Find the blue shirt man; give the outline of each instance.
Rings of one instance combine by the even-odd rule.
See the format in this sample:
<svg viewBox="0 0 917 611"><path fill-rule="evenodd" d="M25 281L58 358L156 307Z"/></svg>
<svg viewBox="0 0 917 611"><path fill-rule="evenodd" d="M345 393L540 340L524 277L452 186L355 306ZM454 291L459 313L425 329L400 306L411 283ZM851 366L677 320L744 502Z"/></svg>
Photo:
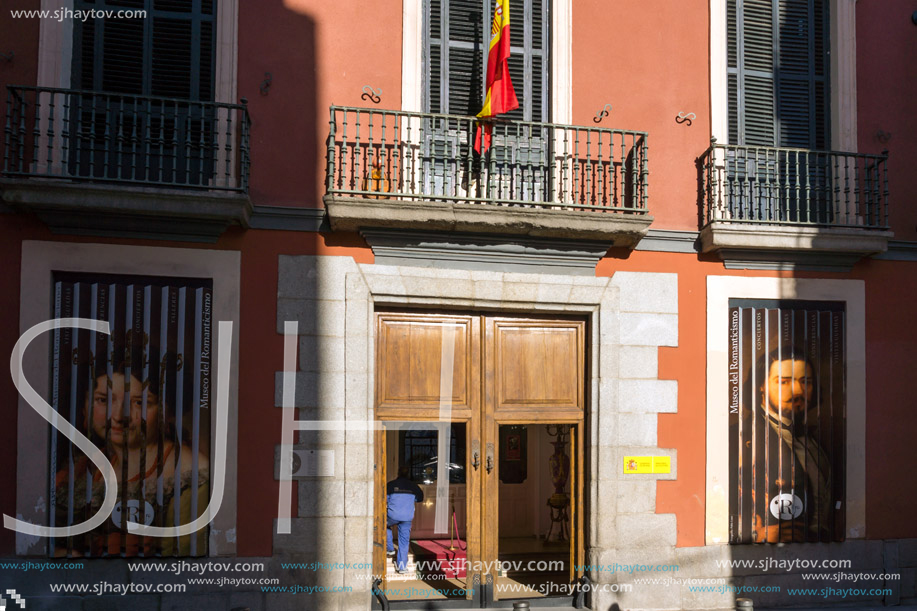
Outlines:
<svg viewBox="0 0 917 611"><path fill-rule="evenodd" d="M422 490L408 478L409 471L406 466L399 467L398 478L387 482L387 550L390 554L394 551L392 527L398 528L398 547L395 565L397 573L404 573L407 569L407 556L409 547L411 527L415 511L415 504L423 501L424 496Z"/></svg>

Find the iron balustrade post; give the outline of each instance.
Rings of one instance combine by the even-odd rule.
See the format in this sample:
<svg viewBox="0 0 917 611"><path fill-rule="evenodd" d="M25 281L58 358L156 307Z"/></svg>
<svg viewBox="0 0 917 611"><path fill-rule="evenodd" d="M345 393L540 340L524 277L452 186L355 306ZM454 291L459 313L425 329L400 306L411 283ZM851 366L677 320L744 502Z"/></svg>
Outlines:
<svg viewBox="0 0 917 611"><path fill-rule="evenodd" d="M238 110L228 106L225 110L225 117L224 150L225 159L224 180L224 185L229 188L235 186L232 179L232 145L233 137L232 137L234 118ZM215 134L217 130L215 127ZM239 183L241 186L241 179Z"/></svg>
<svg viewBox="0 0 917 611"><path fill-rule="evenodd" d="M841 214L840 205L840 185L839 162L841 156L837 154L833 154L834 167L831 176L831 204L830 209L833 216L843 220L843 224L849 224L849 218Z"/></svg>
<svg viewBox="0 0 917 611"><path fill-rule="evenodd" d="M124 141L124 135L123 131L124 127L124 98L120 96L118 101L117 122L117 132L115 137L117 144L117 166L116 170L119 178L123 176L124 170L124 153L123 149Z"/></svg>
<svg viewBox="0 0 917 611"><path fill-rule="evenodd" d="M641 134L641 153L640 157L641 161L641 191L639 208L643 211L647 211L648 185L648 176L649 172L648 167L648 134Z"/></svg>
<svg viewBox="0 0 917 611"><path fill-rule="evenodd" d="M794 220L797 222L801 220L800 209L801 195L802 189L800 167L800 151L797 150L792 152L794 159L795 169L793 177L795 185L795 195L793 201L793 207L795 207L795 219L793 216L793 210L788 211L790 217L786 220Z"/></svg>
<svg viewBox="0 0 917 611"><path fill-rule="evenodd" d="M579 135L579 127L573 129L573 154L571 158L571 163L573 179L573 200L574 204L580 203L584 203L582 199L583 192L580 188L580 171L579 166L582 164L576 163L580 156Z"/></svg>
<svg viewBox="0 0 917 611"><path fill-rule="evenodd" d="M391 191L391 182L389 177L391 176L391 169L389 165L389 155L387 146L386 131L386 121L388 114L386 111L381 111L381 138L380 153L383 157L384 161L379 161L380 173L380 179L379 190L384 192Z"/></svg>
<svg viewBox="0 0 917 611"><path fill-rule="evenodd" d="M393 113L392 126L393 133L392 152L392 159L390 179L391 190L396 193L400 194L404 192L404 179L403 150L401 134L401 116L397 113Z"/></svg>
<svg viewBox="0 0 917 611"><path fill-rule="evenodd" d="M598 132L597 137L597 154L598 176L596 182L598 188L596 190L596 202L601 206L605 204L605 168L603 156L602 132Z"/></svg>
<svg viewBox="0 0 917 611"><path fill-rule="evenodd" d="M4 125L4 147L3 172L6 173L10 171L9 160L10 162L10 151L12 144L12 124L11 126L13 103L12 105L13 90L10 86L7 91L6 102L6 111Z"/></svg>
<svg viewBox="0 0 917 611"><path fill-rule="evenodd" d="M207 177L207 160L212 147L208 142L206 135L208 128L209 112L206 103L199 103L200 112L199 151L199 166L197 170L198 175L195 184L204 185Z"/></svg>
<svg viewBox="0 0 917 611"><path fill-rule="evenodd" d="M111 127L111 96L105 94L104 99L104 116L103 155L102 177L107 179L110 175L111 164L110 153L112 140Z"/></svg>
<svg viewBox="0 0 917 611"><path fill-rule="evenodd" d="M889 194L888 183L888 177L887 168L888 164L889 150L887 149L882 151L882 157L881 161L883 181L883 188L881 204L882 223L882 227L886 229L890 227L889 222L889 217L890 209L888 203Z"/></svg>
<svg viewBox="0 0 917 611"><path fill-rule="evenodd" d="M860 177L859 158L854 156L854 200L853 202L855 214L858 219L863 218L865 223L865 215L863 210L861 210L860 203Z"/></svg>
<svg viewBox="0 0 917 611"><path fill-rule="evenodd" d="M567 203L567 189L572 189L572 177L568 176L568 172L572 172L572 164L568 164L568 160L573 160L569 151L569 141L570 129L566 128L562 128L563 138L563 155L561 159L561 194L561 203ZM570 204L575 202L572 190L570 193Z"/></svg>
<svg viewBox="0 0 917 611"><path fill-rule="evenodd" d="M591 205L595 205L595 190L593 186L593 182L594 166L592 158L591 143L591 130L586 130L586 137L585 148L586 154L585 164L584 186L586 201Z"/></svg>
<svg viewBox="0 0 917 611"><path fill-rule="evenodd" d="M852 191L855 187L851 187L851 162L853 162L855 171L856 158L848 155L843 155L844 167L844 186L845 212L848 223L855 224L856 220L856 211L851 202L855 196Z"/></svg>
<svg viewBox="0 0 917 611"><path fill-rule="evenodd" d="M360 133L361 123L360 118L361 110L355 111L355 142L352 175L352 189L356 190L361 187L360 181L361 179L361 154L365 156L365 151L362 145ZM367 111L371 113L373 111Z"/></svg>
<svg viewBox="0 0 917 611"><path fill-rule="evenodd" d="M240 175L242 192L247 193L249 188L249 177L251 161L250 154L250 134L251 120L248 112L247 103L247 98L242 98L241 119L242 127L241 131L242 139L240 147L241 151L241 168Z"/></svg>
<svg viewBox="0 0 917 611"><path fill-rule="evenodd" d="M637 134L630 134L630 153L628 156L630 159L630 170L628 178L630 182L630 197L628 197L626 206L629 208L637 208L637 184L639 168L637 166Z"/></svg>
<svg viewBox="0 0 917 611"><path fill-rule="evenodd" d="M132 181L137 181L137 155L138 157L137 146L138 138L137 131L138 123L140 122L136 98L132 100L131 121L130 148L130 157L131 161L130 168L130 177Z"/></svg>
<svg viewBox="0 0 917 611"><path fill-rule="evenodd" d="M24 92L20 98L19 111L18 115L19 117L18 159L17 168L20 173L26 171L25 164L26 132L26 117L28 110L28 100Z"/></svg>
<svg viewBox="0 0 917 611"><path fill-rule="evenodd" d="M47 143L46 146L47 149L46 172L49 176L53 174L53 160L54 138L54 124L55 120L54 113L55 104L54 103L55 94L52 90L49 94L48 119L48 124L46 132Z"/></svg>
<svg viewBox="0 0 917 611"><path fill-rule="evenodd" d="M326 190L330 193L334 191L336 171L336 167L335 163L336 159L336 116L337 110L335 106L330 106L329 121L329 133L326 144L326 163L327 167L326 186Z"/></svg>
<svg viewBox="0 0 917 611"><path fill-rule="evenodd" d="M153 153L152 134L153 136L152 117L152 100L148 98L145 105L145 113L146 115L143 127L145 132L143 150L144 148L143 158L144 162L143 181L149 181L151 176L151 158Z"/></svg>
<svg viewBox="0 0 917 611"><path fill-rule="evenodd" d="M33 90L35 94L33 124L31 148L32 148L32 161L31 166L33 173L38 171L39 146L40 138L40 121L41 109L40 94L39 90Z"/></svg>
<svg viewBox="0 0 917 611"><path fill-rule="evenodd" d="M184 184L191 184L193 147L194 108L194 104L188 104L187 108L181 108L177 100L174 104L175 117L177 123L179 116L182 119L183 127L181 134L184 142L185 156ZM173 154L178 155L178 150L174 150ZM173 180L178 181L177 176L173 176Z"/></svg>
<svg viewBox="0 0 917 611"><path fill-rule="evenodd" d="M805 152L804 170L805 180L805 194L800 203L805 202L805 213L806 223L812 223L812 203L811 175L812 171L811 152Z"/></svg>
<svg viewBox="0 0 917 611"><path fill-rule="evenodd" d="M629 178L628 165L627 140L628 134L620 133L620 148L619 155L614 172L614 186L616 206L624 208L628 207L629 203L628 198L628 188Z"/></svg>
<svg viewBox="0 0 917 611"><path fill-rule="evenodd" d="M488 195L488 199L491 203L495 203L495 201L498 196L496 180L496 169L494 157L493 138L491 141L491 147L485 152L481 153L488 158L488 171L487 175ZM491 121L490 126L494 125ZM485 127L482 126L482 132ZM483 151L483 143L482 145L482 151ZM493 137L493 133L490 135Z"/></svg>
<svg viewBox="0 0 917 611"><path fill-rule="evenodd" d="M407 187L406 192L411 195L415 192L416 182L416 150L413 144L412 134L413 126L413 117L408 115L405 119L405 126L403 126L405 133L402 139L406 148L405 154L406 156L406 170Z"/></svg>

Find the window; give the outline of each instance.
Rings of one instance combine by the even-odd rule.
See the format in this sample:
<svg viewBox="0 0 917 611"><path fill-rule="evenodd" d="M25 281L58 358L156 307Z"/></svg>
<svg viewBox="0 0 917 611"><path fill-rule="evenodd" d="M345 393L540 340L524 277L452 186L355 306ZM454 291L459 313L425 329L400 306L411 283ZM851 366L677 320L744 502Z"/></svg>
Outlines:
<svg viewBox="0 0 917 611"><path fill-rule="evenodd" d="M419 484L433 484L437 482L439 435L444 429L438 430L415 430L399 431L399 468L408 467L409 479ZM451 432L448 438L449 448L449 461L445 466L451 484L465 484L466 444L465 423L451 423ZM395 474L389 474L391 479Z"/></svg>
<svg viewBox="0 0 917 611"><path fill-rule="evenodd" d="M71 76L72 88L85 92L63 102L70 124L69 173L84 177L199 186L207 186L213 177L219 129L215 128L216 110L211 103L215 94L216 4L210 0L108 0L107 4L80 1L75 8L82 10L109 11L113 14L127 9L146 11L146 18L106 16L75 22Z"/></svg>
<svg viewBox="0 0 917 611"><path fill-rule="evenodd" d="M493 144L486 163L482 165L480 156L470 153L478 125L472 120L437 117L425 119L420 153L423 166L423 192L429 194L457 191L463 195L480 197L486 192L496 192L509 199L542 201L550 183L549 129L543 127L515 124L498 124L494 131ZM494 0L425 0L423 54L424 61L422 107L427 113L473 116L480 112L486 92L486 51L490 43L494 6ZM510 33L511 53L508 62L510 75L520 107L499 117L516 121L544 122L549 117L548 98L548 2L544 0L510 0Z"/></svg>
<svg viewBox="0 0 917 611"><path fill-rule="evenodd" d="M728 395L729 433L729 541L733 543L842 541L845 537L846 390L845 385L845 305L841 302L731 299L729 305Z"/></svg>
<svg viewBox="0 0 917 611"><path fill-rule="evenodd" d="M489 45L494 7L493 0L425 0L424 87L423 106L424 112L465 115L476 115L482 108L485 91L486 51ZM508 66L520 107L504 116L512 119L538 122L546 121L549 116L548 107L548 0L510 0L510 31L511 53Z"/></svg>
<svg viewBox="0 0 917 611"><path fill-rule="evenodd" d="M52 541L51 555L87 557L124 556L202 556L208 553L207 528L177 539L134 536L126 532L128 521L163 527L185 524L200 516L209 503L209 477L213 292L210 280L67 273L54 273L53 310L55 318L75 317L109 321L111 334L105 335L81 329L59 329L52 334L50 403L54 409L103 451L116 471L119 488L117 505L103 525L88 534ZM82 522L99 511L105 488L100 472L54 427L50 434L51 501L50 526L64 526Z"/></svg>
<svg viewBox="0 0 917 611"><path fill-rule="evenodd" d="M728 119L728 135L730 144L806 148L825 150L830 148L829 75L829 0L726 0Z"/></svg>

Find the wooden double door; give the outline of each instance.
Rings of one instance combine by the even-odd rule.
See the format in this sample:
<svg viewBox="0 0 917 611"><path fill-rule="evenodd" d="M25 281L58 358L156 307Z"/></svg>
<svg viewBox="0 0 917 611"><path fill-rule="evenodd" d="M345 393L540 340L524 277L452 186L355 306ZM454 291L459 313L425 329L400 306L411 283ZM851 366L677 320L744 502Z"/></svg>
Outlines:
<svg viewBox="0 0 917 611"><path fill-rule="evenodd" d="M498 564L511 552L500 532L501 517L512 520L519 507L501 507L501 467L509 475L509 460L520 457L519 436L508 435L506 431L527 429L543 440L548 430L566 430L564 451L570 460L564 490L569 498L566 523L569 543L563 565L564 580L571 583L583 573L574 568L583 564L584 416L586 400L585 375L586 320L571 318L490 314L376 312L375 416L385 424L375 437L375 484L374 573L385 576L386 503L385 486L409 460L403 443L394 443L394 430L424 428L462 430L460 451L451 450L449 464L435 464L441 482L447 473L454 484L451 499L442 498L442 487L427 489L425 505L452 502L438 517L439 532L431 538L448 539L458 529L467 546L465 586L471 590L476 574L484 588L477 587L475 597L489 600L526 597L503 592L492 585L507 577ZM530 463L550 489L530 498L532 512L548 515L547 496L554 492L558 460L548 460L549 450ZM461 488L460 506L455 509L455 488ZM450 531L443 530L442 515L448 515ZM439 457L447 449L440 438ZM462 471L460 478L452 477L452 469ZM453 514L465 514L461 525ZM412 533L412 549L418 544Z"/></svg>

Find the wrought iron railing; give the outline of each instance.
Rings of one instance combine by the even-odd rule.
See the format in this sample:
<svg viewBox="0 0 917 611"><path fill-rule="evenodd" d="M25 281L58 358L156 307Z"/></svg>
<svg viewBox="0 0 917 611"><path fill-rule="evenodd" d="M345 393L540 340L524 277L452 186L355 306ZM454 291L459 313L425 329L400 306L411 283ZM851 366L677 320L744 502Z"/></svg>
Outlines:
<svg viewBox="0 0 917 611"><path fill-rule="evenodd" d="M128 183L150 186L248 192L250 119L244 99L242 105L45 87L8 86L4 129L3 174L9 177L63 178L78 181Z"/></svg>
<svg viewBox="0 0 917 611"><path fill-rule="evenodd" d="M700 160L701 165L706 224L719 221L766 224L783 224L888 229L888 198L887 151L880 155L797 149L716 144L715 139Z"/></svg>
<svg viewBox="0 0 917 611"><path fill-rule="evenodd" d="M475 149L477 127L484 125L473 117L332 106L327 147L327 194L337 196L465 203L483 203L638 214L647 213L647 133L545 123L509 121L492 121L492 147L480 155Z"/></svg>

